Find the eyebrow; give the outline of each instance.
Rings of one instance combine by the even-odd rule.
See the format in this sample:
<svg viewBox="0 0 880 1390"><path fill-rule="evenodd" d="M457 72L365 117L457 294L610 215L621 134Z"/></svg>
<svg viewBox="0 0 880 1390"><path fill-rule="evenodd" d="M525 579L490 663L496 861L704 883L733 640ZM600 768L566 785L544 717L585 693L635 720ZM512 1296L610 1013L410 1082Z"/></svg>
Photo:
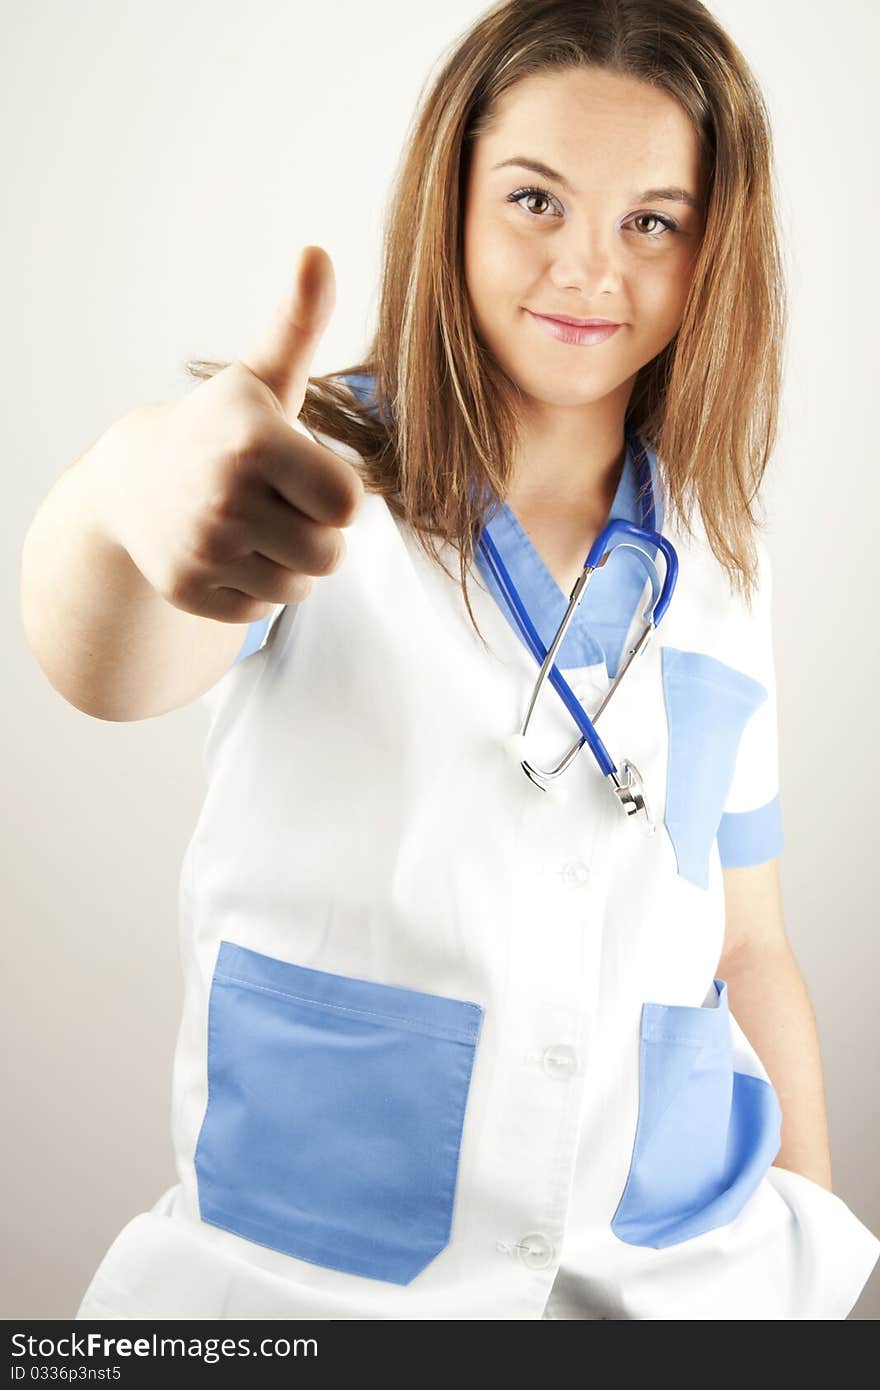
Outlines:
<svg viewBox="0 0 880 1390"><path fill-rule="evenodd" d="M576 195L576 191L563 175L546 164L538 160L518 155L492 166L492 171L511 166L527 169L557 183L567 192ZM644 190L630 195L630 201L659 201L685 204L699 210L700 201L686 189L675 187L664 187Z"/></svg>

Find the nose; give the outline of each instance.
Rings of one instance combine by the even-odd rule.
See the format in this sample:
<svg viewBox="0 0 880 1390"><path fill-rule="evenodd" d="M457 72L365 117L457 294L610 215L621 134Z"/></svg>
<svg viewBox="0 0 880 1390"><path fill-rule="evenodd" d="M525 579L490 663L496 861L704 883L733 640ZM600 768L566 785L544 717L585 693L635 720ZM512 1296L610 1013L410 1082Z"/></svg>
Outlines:
<svg viewBox="0 0 880 1390"><path fill-rule="evenodd" d="M622 281L621 247L613 231L584 230L583 225L572 224L556 237L553 246L553 260L550 273L554 284L562 288L576 289L583 300L592 302L599 294L618 292Z"/></svg>

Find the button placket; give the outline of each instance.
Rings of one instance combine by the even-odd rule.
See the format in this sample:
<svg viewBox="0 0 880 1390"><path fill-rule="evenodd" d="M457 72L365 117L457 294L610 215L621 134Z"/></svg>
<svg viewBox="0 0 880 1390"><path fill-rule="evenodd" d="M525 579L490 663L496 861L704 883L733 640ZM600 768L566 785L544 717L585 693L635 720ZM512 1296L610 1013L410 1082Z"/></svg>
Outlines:
<svg viewBox="0 0 880 1390"><path fill-rule="evenodd" d="M527 1267L534 1269L542 1269L547 1267L554 1258L554 1246L542 1232L530 1232L520 1238L516 1245L516 1250L519 1257Z"/></svg>
<svg viewBox="0 0 880 1390"><path fill-rule="evenodd" d="M498 1254L517 1255L525 1273L532 1270L536 1285L552 1275L567 1214L570 1171L575 1163L587 1044L597 987L603 928L592 902L603 881L601 851L607 832L607 791L597 769L588 765L589 750L583 749L577 764L562 775L570 794L564 807L533 787L531 799L524 799L517 834L519 852L514 861L513 916L510 986L522 1004L523 1045L516 1049L519 1065L508 1078L512 1104L516 1096L517 1118L509 1126L513 1151L521 1147L527 1123L533 1139L521 1175L519 1219L525 1232L495 1231ZM542 1221L544 1229L526 1226L529 1219ZM552 746L562 751L565 735Z"/></svg>
<svg viewBox="0 0 880 1390"><path fill-rule="evenodd" d="M554 1044L546 1048L543 1054L542 1061L545 1072L550 1076L557 1079L568 1080L575 1075L578 1069L578 1059L577 1054L573 1048L567 1044Z"/></svg>

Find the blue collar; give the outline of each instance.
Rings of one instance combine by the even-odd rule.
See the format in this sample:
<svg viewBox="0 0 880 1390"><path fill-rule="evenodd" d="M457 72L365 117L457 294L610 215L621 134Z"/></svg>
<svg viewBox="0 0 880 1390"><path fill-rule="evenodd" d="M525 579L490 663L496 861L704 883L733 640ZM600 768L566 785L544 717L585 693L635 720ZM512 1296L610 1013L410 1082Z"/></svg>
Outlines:
<svg viewBox="0 0 880 1390"><path fill-rule="evenodd" d="M557 653L556 665L562 670L605 664L609 678L617 673L626 637L645 588L645 571L633 554L624 550L610 558L606 566L596 572ZM485 528L494 542L545 647L549 647L568 606L569 596L561 590L510 506L505 502L489 519ZM639 524L638 481L632 449L628 446L618 486L608 518L620 518ZM645 448L654 490L655 507L654 530L662 531L664 510L655 452ZM478 547L475 558L482 577L523 641L506 601Z"/></svg>

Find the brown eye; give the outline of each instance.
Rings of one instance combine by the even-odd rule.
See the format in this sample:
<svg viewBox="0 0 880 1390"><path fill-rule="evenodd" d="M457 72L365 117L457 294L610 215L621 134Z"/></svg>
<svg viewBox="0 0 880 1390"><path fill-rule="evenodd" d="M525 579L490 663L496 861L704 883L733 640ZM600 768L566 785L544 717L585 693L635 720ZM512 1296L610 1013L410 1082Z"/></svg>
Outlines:
<svg viewBox="0 0 880 1390"><path fill-rule="evenodd" d="M535 187L525 187L509 195L506 201L525 206L524 200L530 198L537 198L558 206L557 201L546 189ZM525 210L537 220L547 220L542 212L534 212L529 207Z"/></svg>
<svg viewBox="0 0 880 1390"><path fill-rule="evenodd" d="M645 233L645 239L661 239L668 232L674 233L678 230L676 224L670 219L658 214L648 213L642 213L635 216L634 221L646 221L658 224L664 229L660 232L653 232Z"/></svg>

